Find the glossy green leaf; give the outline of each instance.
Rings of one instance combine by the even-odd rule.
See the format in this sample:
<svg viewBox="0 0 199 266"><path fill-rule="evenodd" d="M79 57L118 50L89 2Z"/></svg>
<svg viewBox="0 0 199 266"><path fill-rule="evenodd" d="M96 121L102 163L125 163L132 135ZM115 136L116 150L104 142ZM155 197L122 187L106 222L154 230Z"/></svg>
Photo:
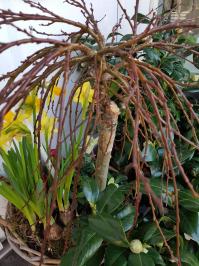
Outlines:
<svg viewBox="0 0 199 266"><path fill-rule="evenodd" d="M123 36L120 41L127 41L131 39L132 39L133 35L131 34L127 34Z"/></svg>
<svg viewBox="0 0 199 266"><path fill-rule="evenodd" d="M75 256L76 248L74 247L75 248L70 248L64 256L62 257L60 266L71 265L72 265L74 256Z"/></svg>
<svg viewBox="0 0 199 266"><path fill-rule="evenodd" d="M105 251L103 246L101 246L98 250L94 255L94 256L91 257L85 265L86 266L92 266L97 265L95 266L101 265L103 258L104 260L104 255Z"/></svg>
<svg viewBox="0 0 199 266"><path fill-rule="evenodd" d="M109 245L106 250L105 257L105 266L126 266L127 264L127 259L124 254L126 250L125 248L121 248L116 246L110 245Z"/></svg>
<svg viewBox="0 0 199 266"><path fill-rule="evenodd" d="M107 40L110 38L117 36L122 36L124 35L118 32L113 32L115 33L111 32L107 37Z"/></svg>
<svg viewBox="0 0 199 266"><path fill-rule="evenodd" d="M89 226L92 231L96 232L99 236L108 241L116 245L123 247L128 247L129 245L128 241L125 234L124 230L122 226L121 221L108 215L104 215L98 214L97 215L89 217Z"/></svg>
<svg viewBox="0 0 199 266"><path fill-rule="evenodd" d="M187 234L189 238L195 241L199 244L199 213L195 212L191 212L182 208L181 210L180 208L180 227L183 233Z"/></svg>
<svg viewBox="0 0 199 266"><path fill-rule="evenodd" d="M149 24L150 22L150 18L149 18L145 15L141 13L137 13L137 22L144 24ZM134 19L134 16L131 18Z"/></svg>
<svg viewBox="0 0 199 266"><path fill-rule="evenodd" d="M148 164L150 168L151 176L156 177L161 177L163 175L162 170L162 162L159 160L157 160L150 163L150 161Z"/></svg>
<svg viewBox="0 0 199 266"><path fill-rule="evenodd" d="M95 180L93 179L88 179L88 178L83 181L83 191L86 198L88 202L93 204L97 201L99 194L99 189L97 184Z"/></svg>
<svg viewBox="0 0 199 266"><path fill-rule="evenodd" d="M118 84L113 81L112 81L109 88L109 94L111 97L118 93L118 92L120 88L120 86L118 86ZM115 62L113 58L110 63L114 65L115 63L116 65L117 61L116 59Z"/></svg>
<svg viewBox="0 0 199 266"><path fill-rule="evenodd" d="M144 49L145 57L146 61L151 64L157 66L160 62L161 58L160 60L160 53L158 49L150 48L146 48Z"/></svg>
<svg viewBox="0 0 199 266"><path fill-rule="evenodd" d="M142 239L143 242L147 242L147 244L155 245L159 243L163 242L162 236L161 235L155 223L153 222L154 223L149 223L142 225L142 227L140 231L139 238ZM173 239L171 238L175 237L175 233L174 231L163 228L161 228L163 233L164 233L165 238L168 240Z"/></svg>
<svg viewBox="0 0 199 266"><path fill-rule="evenodd" d="M199 212L199 198L194 198L190 191L188 189L182 188L184 189L180 189L179 194L179 204L185 208L186 209L190 211L197 212Z"/></svg>
<svg viewBox="0 0 199 266"><path fill-rule="evenodd" d="M153 178L151 179L150 180L150 185L153 191L157 196L162 198L163 202L165 202L167 205L172 206L172 201L171 194L170 193L174 191L173 186L174 185L170 184L168 186L168 192L171 192L168 194L166 192L166 183L161 181L163 180L160 178ZM141 184L141 191L144 193L146 193L145 189L143 184Z"/></svg>
<svg viewBox="0 0 199 266"><path fill-rule="evenodd" d="M198 70L199 68L199 55L194 53L193 55L193 59L194 65ZM197 48L195 49L193 50L196 50L198 52L199 49Z"/></svg>
<svg viewBox="0 0 199 266"><path fill-rule="evenodd" d="M193 157L195 152L195 148L194 148L187 144L179 142L179 143L176 144L176 148L178 156L179 159L181 163L183 163L187 161L187 160L191 160Z"/></svg>
<svg viewBox="0 0 199 266"><path fill-rule="evenodd" d="M124 208L118 213L117 213L116 217L121 221L123 228L125 232L129 230L132 227L135 213L135 207L134 207L130 205L129 205Z"/></svg>
<svg viewBox="0 0 199 266"><path fill-rule="evenodd" d="M122 203L124 199L124 195L122 191L118 187L113 184L109 184L111 185L107 186L106 190L101 193L96 205L97 205L97 211L100 213L104 212L109 213L113 213L116 209L120 208L119 207Z"/></svg>
<svg viewBox="0 0 199 266"><path fill-rule="evenodd" d="M155 223L149 223L146 225L145 226L142 231L143 237L143 241L147 241L146 242L150 240L156 232L157 231L157 227Z"/></svg>
<svg viewBox="0 0 199 266"><path fill-rule="evenodd" d="M153 260L156 266L157 265L161 265L166 266L166 265L162 257L159 252L155 249L154 248L150 248L148 251L147 255L149 255Z"/></svg>
<svg viewBox="0 0 199 266"><path fill-rule="evenodd" d="M199 198L197 198L193 197L192 193L187 189L182 187L183 186L179 186L179 204L186 209L190 211L197 212L199 212ZM159 178L153 178L150 180L150 184L152 189L156 195L160 197L161 196L163 201L169 205L171 206L172 204L172 199L170 194L168 195L166 195L166 183L164 182ZM173 192L174 190L173 185L171 182L168 186L168 192ZM143 183L141 186L141 191L144 193L146 193L144 189Z"/></svg>
<svg viewBox="0 0 199 266"><path fill-rule="evenodd" d="M81 266L85 265L86 261L87 263L97 251L101 245L103 240L103 239L96 234L97 233L92 232L87 229L83 229L82 232L80 239L77 246L76 247L69 250L62 258L61 263L60 265L63 266L67 265L74 266Z"/></svg>
<svg viewBox="0 0 199 266"><path fill-rule="evenodd" d="M148 143L147 147L144 147L143 151L142 149L142 155L143 159L147 162L152 162L157 160L158 158L158 154L155 147L153 143Z"/></svg>
<svg viewBox="0 0 199 266"><path fill-rule="evenodd" d="M193 253L186 251L187 252L183 251L181 254L181 260L184 264L185 262L185 265L194 266L198 266L199 264L199 260Z"/></svg>
<svg viewBox="0 0 199 266"><path fill-rule="evenodd" d="M158 228L155 233L154 233L152 237L149 241L150 244L155 245L158 243L164 242L163 241L163 240L162 236L159 231ZM176 236L175 232L174 231L162 228L162 231L166 239L167 241L168 239L168 241Z"/></svg>
<svg viewBox="0 0 199 266"><path fill-rule="evenodd" d="M155 266L155 264L152 257L147 254L143 253L138 253L140 254L131 254L128 259L128 266L150 266L148 265L152 266Z"/></svg>

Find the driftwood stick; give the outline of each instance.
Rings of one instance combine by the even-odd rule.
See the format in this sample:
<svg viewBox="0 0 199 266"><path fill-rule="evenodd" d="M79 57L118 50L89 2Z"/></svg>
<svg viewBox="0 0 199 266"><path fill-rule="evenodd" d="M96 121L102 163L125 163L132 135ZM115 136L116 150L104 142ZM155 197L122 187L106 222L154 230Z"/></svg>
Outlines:
<svg viewBox="0 0 199 266"><path fill-rule="evenodd" d="M12 224L10 223L6 220L0 217L0 226L4 226L2 227L7 228L10 230L12 229Z"/></svg>
<svg viewBox="0 0 199 266"><path fill-rule="evenodd" d="M100 190L101 191L105 190L106 185L109 166L111 155L112 150L115 137L118 118L120 112L118 106L112 101L108 103L104 109L104 114L101 121L99 131L98 150L96 164L96 168L95 177Z"/></svg>

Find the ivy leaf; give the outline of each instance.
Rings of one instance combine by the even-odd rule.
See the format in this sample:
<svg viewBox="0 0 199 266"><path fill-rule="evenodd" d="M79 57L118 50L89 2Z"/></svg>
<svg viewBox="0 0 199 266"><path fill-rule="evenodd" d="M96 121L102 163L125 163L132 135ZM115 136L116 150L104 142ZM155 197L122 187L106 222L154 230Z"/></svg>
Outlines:
<svg viewBox="0 0 199 266"><path fill-rule="evenodd" d="M89 226L92 231L96 232L99 236L112 243L119 246L124 247L128 247L129 245L129 243L126 237L124 230L120 221L108 215L103 215L99 214L94 216L89 217Z"/></svg>
<svg viewBox="0 0 199 266"><path fill-rule="evenodd" d="M111 32L107 37L107 41L110 37L111 38L115 36L122 36L124 35L118 32Z"/></svg>
<svg viewBox="0 0 199 266"><path fill-rule="evenodd" d="M141 13L137 13L137 22L145 24L149 24L150 23L150 19L148 17ZM133 20L135 16L133 16L132 19Z"/></svg>
<svg viewBox="0 0 199 266"><path fill-rule="evenodd" d="M174 67L174 64L177 63L175 62L180 60L176 58L178 57L170 56L168 57L167 55L167 57L162 59L161 62L161 67L160 65L161 70L167 74L167 75L171 76L172 72L173 73L175 65Z"/></svg>
<svg viewBox="0 0 199 266"><path fill-rule="evenodd" d="M127 41L131 39L132 39L133 35L134 34L127 34L123 36L120 41L122 42L123 41Z"/></svg>
<svg viewBox="0 0 199 266"><path fill-rule="evenodd" d="M147 254L143 253L139 253L141 254L131 254L128 259L128 266L133 266L131 265L140 266L155 266L155 264L152 257Z"/></svg>
<svg viewBox="0 0 199 266"><path fill-rule="evenodd" d="M152 48L146 48L144 49L145 57L146 61L155 66L159 65L160 61L161 61L160 57L160 53L158 49Z"/></svg>

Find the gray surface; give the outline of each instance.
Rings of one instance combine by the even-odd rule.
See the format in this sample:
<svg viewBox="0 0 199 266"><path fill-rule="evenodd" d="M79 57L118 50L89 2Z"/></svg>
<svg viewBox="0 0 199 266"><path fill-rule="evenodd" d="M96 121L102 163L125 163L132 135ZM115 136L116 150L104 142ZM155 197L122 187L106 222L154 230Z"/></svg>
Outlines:
<svg viewBox="0 0 199 266"><path fill-rule="evenodd" d="M7 255L0 260L0 266L30 266L32 265L28 263L19 257L14 251L10 251Z"/></svg>

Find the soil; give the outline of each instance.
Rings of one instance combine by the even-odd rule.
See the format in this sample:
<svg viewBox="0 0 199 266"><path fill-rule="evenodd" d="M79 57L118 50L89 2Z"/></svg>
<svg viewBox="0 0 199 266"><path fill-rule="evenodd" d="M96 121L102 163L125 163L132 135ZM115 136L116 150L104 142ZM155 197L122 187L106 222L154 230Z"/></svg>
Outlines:
<svg viewBox="0 0 199 266"><path fill-rule="evenodd" d="M11 205L8 211L9 222L13 225L14 230L23 242L30 248L37 251L41 252L42 243L44 239L44 234L43 225L39 222L36 226L36 230L33 234L33 232L28 222L24 217L21 212ZM58 259L63 255L65 243L64 238L64 233L61 234L63 235L57 240L47 240L46 243L45 255L46 255L51 258L55 258ZM62 229L63 233L65 228L63 225L62 227L58 227Z"/></svg>

